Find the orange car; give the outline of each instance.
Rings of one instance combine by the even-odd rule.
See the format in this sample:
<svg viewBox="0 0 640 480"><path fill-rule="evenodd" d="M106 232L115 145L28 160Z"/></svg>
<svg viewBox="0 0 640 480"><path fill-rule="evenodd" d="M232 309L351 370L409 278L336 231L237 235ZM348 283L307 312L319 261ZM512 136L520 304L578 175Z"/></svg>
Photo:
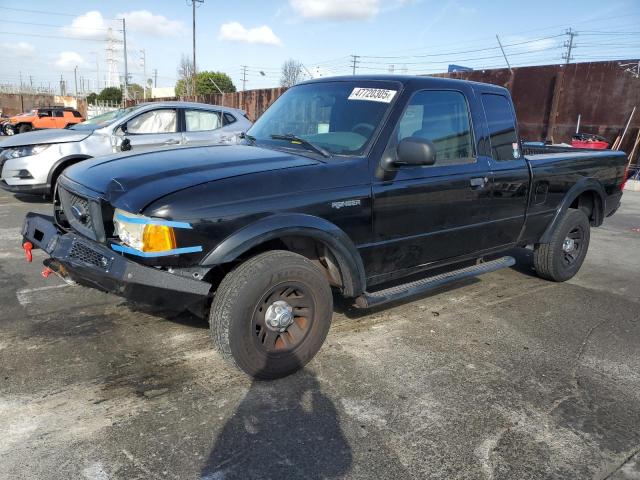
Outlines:
<svg viewBox="0 0 640 480"><path fill-rule="evenodd" d="M84 119L78 111L72 108L64 107L39 107L28 112L17 115L10 118L6 125L6 134L19 133L23 133L31 130L57 128L66 128L67 126L82 122Z"/></svg>

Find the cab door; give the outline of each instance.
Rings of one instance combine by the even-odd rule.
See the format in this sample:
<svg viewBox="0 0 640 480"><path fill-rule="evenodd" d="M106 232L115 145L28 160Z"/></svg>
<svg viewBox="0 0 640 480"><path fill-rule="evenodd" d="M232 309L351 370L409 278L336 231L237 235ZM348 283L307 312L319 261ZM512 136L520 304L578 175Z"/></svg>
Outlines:
<svg viewBox="0 0 640 480"><path fill-rule="evenodd" d="M452 90L419 90L412 95L393 133L385 154L394 154L399 141L407 137L419 137L433 142L436 148L436 163L431 166L400 167L390 179L373 179L374 228L374 242L362 252L368 271L375 276L429 264L482 250L489 217L490 195L490 169L486 158L477 154L467 92Z"/></svg>
<svg viewBox="0 0 640 480"><path fill-rule="evenodd" d="M56 128L56 124L55 119L53 116L53 110L47 109L39 109L37 115L38 117L34 125L35 129L41 129Z"/></svg>
<svg viewBox="0 0 640 480"><path fill-rule="evenodd" d="M511 99L505 94L500 94L493 92L483 92L480 96L486 120L490 150L490 161L493 178L490 220L493 226L487 233L486 243L488 248L496 248L513 244L517 241L525 221L530 184L530 174L528 166L521 152L517 134L516 121Z"/></svg>

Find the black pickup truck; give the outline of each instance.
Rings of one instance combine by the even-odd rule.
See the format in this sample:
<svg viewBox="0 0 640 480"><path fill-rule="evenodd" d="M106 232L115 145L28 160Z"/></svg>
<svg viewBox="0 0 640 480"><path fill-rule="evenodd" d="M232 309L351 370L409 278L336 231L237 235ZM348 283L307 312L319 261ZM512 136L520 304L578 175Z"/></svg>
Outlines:
<svg viewBox="0 0 640 480"><path fill-rule="evenodd" d="M333 307L332 290L354 300L355 305L364 308L411 296L456 280L514 265L513 257L498 255L516 246L533 248L537 274L552 281L565 281L577 273L588 251L590 227L597 227L619 207L625 175L624 152L540 148L529 153L521 144L509 91L498 86L436 78L400 76L354 76L316 80L297 85L281 96L243 136L242 144L186 148L89 160L67 170L59 180L52 217L28 213L23 229L24 249L40 248L48 252L46 267L81 284L172 309L208 309L213 341L224 356L250 375L261 378L278 378L299 369L317 353L329 330Z"/></svg>

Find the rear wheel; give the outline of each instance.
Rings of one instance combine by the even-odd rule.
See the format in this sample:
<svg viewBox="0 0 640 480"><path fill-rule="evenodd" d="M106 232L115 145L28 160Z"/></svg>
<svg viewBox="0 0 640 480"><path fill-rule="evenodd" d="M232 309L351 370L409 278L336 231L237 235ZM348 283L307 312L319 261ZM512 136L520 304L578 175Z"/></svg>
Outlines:
<svg viewBox="0 0 640 480"><path fill-rule="evenodd" d="M332 317L332 296L329 284L323 273L311 261L300 255L286 251L270 251L251 258L226 275L215 294L210 313L210 324L213 341L223 356L245 372L256 378L269 379L284 377L303 367L319 350L327 335Z"/></svg>
<svg viewBox="0 0 640 480"><path fill-rule="evenodd" d="M538 244L534 251L534 265L539 276L546 279L559 282L572 278L579 270L587 253L590 237L590 226L588 216L581 210L569 209L561 220L548 243Z"/></svg>
<svg viewBox="0 0 640 480"><path fill-rule="evenodd" d="M24 133L28 132L32 130L32 125L28 124L21 124L18 128L18 133Z"/></svg>

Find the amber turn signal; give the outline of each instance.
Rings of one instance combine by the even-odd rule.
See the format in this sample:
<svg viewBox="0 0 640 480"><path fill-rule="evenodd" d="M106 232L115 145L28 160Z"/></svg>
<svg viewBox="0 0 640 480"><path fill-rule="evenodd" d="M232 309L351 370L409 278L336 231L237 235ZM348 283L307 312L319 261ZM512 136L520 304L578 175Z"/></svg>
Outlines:
<svg viewBox="0 0 640 480"><path fill-rule="evenodd" d="M149 224L145 226L143 236L143 252L159 252L176 249L176 242L173 228L165 225L159 225Z"/></svg>

